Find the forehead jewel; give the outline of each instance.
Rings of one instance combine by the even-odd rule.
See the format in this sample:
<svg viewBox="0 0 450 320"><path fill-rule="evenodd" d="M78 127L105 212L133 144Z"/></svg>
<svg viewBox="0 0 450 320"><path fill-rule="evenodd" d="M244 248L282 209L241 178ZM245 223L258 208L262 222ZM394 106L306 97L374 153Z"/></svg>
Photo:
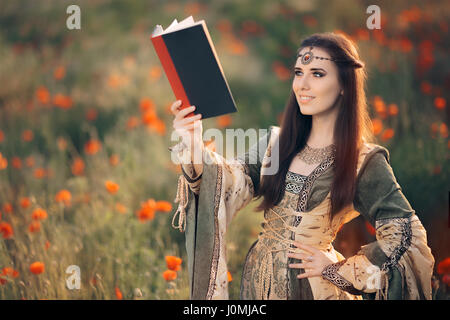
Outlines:
<svg viewBox="0 0 450 320"><path fill-rule="evenodd" d="M312 51L315 48L312 46L310 46L308 51L303 54L299 53L297 57L301 57L301 63L305 65L309 64L314 58L320 60L327 60L331 61L344 63L348 64L353 67L358 68L362 68L365 64L359 61L343 60L339 60L337 59L318 56L315 56Z"/></svg>
<svg viewBox="0 0 450 320"><path fill-rule="evenodd" d="M313 49L312 45L310 48L309 46L309 51L308 51L303 54L298 53L298 57L301 57L301 63L305 65L309 64L313 59L325 60L336 61L335 59L331 58L322 57L318 56L315 56L312 51Z"/></svg>

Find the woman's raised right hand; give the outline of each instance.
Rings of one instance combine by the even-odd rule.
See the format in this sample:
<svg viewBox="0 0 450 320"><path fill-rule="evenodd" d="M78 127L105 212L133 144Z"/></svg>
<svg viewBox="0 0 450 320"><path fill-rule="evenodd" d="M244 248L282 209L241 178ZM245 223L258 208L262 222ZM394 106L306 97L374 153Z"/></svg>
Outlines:
<svg viewBox="0 0 450 320"><path fill-rule="evenodd" d="M173 129L182 137L182 141L185 142L192 150L196 144L200 148L202 146L197 144L203 144L202 133L202 125L201 114L196 114L192 116L187 115L195 111L195 106L190 106L186 108L180 110L181 100L177 100L172 104L170 108L171 112L175 115L173 122Z"/></svg>

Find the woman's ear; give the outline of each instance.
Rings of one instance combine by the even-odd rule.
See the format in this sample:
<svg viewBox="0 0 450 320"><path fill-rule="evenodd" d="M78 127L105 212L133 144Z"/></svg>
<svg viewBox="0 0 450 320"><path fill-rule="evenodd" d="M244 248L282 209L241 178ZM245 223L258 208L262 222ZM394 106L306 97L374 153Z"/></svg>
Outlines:
<svg viewBox="0 0 450 320"><path fill-rule="evenodd" d="M343 90L341 90L340 95L343 95Z"/></svg>

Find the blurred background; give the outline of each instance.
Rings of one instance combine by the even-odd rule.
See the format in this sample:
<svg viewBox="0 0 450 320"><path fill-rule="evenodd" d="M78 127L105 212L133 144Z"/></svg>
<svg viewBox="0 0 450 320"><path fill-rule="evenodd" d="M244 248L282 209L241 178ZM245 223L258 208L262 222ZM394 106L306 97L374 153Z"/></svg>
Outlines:
<svg viewBox="0 0 450 320"><path fill-rule="evenodd" d="M150 34L157 23L165 28L175 19L180 21L189 16L206 22L238 109L237 113L203 121L203 128L265 128L278 124L291 89L296 51L304 37L316 32L332 31L345 34L355 41L368 71L367 96L377 142L389 149L392 167L403 192L426 228L429 244L436 260L433 295L434 299L448 299L450 279L449 216L449 106L449 4L443 1L378 1L381 11L381 30L368 30L366 9L373 1L251 0L214 1L30 1L0 1L0 299L189 299L189 290L184 235L170 225L177 206L174 202L180 167L171 163L168 147L175 144L170 138L173 117L168 110L175 97L151 43ZM247 251L261 230L262 214L253 212L256 202L252 202L237 215L228 233L228 255L230 299L238 299L241 273ZM373 227L361 217L344 226L333 244L346 257L356 254L360 246L375 240ZM81 30L68 30L66 7L75 3L81 8ZM80 266L81 289L68 290L66 269L71 265Z"/></svg>

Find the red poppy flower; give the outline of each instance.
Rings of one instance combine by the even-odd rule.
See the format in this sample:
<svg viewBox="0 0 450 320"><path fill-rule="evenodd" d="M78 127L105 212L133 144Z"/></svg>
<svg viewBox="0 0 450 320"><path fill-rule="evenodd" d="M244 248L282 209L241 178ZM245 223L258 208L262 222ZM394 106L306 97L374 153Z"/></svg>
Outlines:
<svg viewBox="0 0 450 320"><path fill-rule="evenodd" d="M116 297L118 300L122 300L123 298L122 292L120 290L116 285L115 289L115 293Z"/></svg>
<svg viewBox="0 0 450 320"><path fill-rule="evenodd" d="M31 200L27 197L23 197L20 201L20 206L25 209L29 207L31 204Z"/></svg>
<svg viewBox="0 0 450 320"><path fill-rule="evenodd" d="M36 261L30 265L30 270L32 273L37 275L43 273L45 271L45 267L44 263L40 262L41 261Z"/></svg>
<svg viewBox="0 0 450 320"><path fill-rule="evenodd" d="M45 104L49 103L50 99L50 94L46 87L40 86L36 91L36 96L38 100L41 104Z"/></svg>
<svg viewBox="0 0 450 320"><path fill-rule="evenodd" d="M39 232L41 227L41 225L39 221L32 221L29 226L28 229L29 232L32 233Z"/></svg>
<svg viewBox="0 0 450 320"><path fill-rule="evenodd" d="M161 200L156 202L156 209L154 210L158 211L169 212L172 210L172 205L171 203L167 201L163 201Z"/></svg>
<svg viewBox="0 0 450 320"><path fill-rule="evenodd" d="M71 169L73 175L78 176L83 175L85 166L83 159L78 157L79 158L76 158L72 164Z"/></svg>
<svg viewBox="0 0 450 320"><path fill-rule="evenodd" d="M55 196L55 201L58 202L64 202L65 205L69 205L71 200L71 195L70 191L63 189L64 190L60 190Z"/></svg>
<svg viewBox="0 0 450 320"><path fill-rule="evenodd" d="M172 270L165 270L167 271L163 272L163 278L167 281L172 281L176 279L177 277L177 272Z"/></svg>
<svg viewBox="0 0 450 320"><path fill-rule="evenodd" d="M178 257L174 256L166 256L165 258L168 269L175 271L179 271L181 268L180 266L182 262L182 259Z"/></svg>
<svg viewBox="0 0 450 320"><path fill-rule="evenodd" d="M0 222L0 234L1 232L4 239L8 239L12 237L14 233L12 227L9 223L5 222Z"/></svg>
<svg viewBox="0 0 450 320"><path fill-rule="evenodd" d="M48 216L46 211L41 208L36 208L32 213L32 219L35 220L45 220Z"/></svg>
<svg viewBox="0 0 450 320"><path fill-rule="evenodd" d="M100 141L94 139L90 139L92 140L87 141L84 146L85 152L90 155L94 155L95 154L101 149L101 145Z"/></svg>
<svg viewBox="0 0 450 320"><path fill-rule="evenodd" d="M141 207L138 211L137 213L138 219L142 222L144 222L148 220L152 220L154 217L155 212L156 208L156 202L154 199L150 199L145 202L141 203Z"/></svg>
<svg viewBox="0 0 450 320"><path fill-rule="evenodd" d="M148 98L142 98L140 102L140 111L143 112L147 111L148 110L153 110L155 106L152 100Z"/></svg>
<svg viewBox="0 0 450 320"><path fill-rule="evenodd" d="M115 194L117 193L119 189L119 185L116 183L112 181L107 180L105 183L105 187L110 194Z"/></svg>
<svg viewBox="0 0 450 320"><path fill-rule="evenodd" d="M450 274L450 257L447 257L438 264L437 269L437 273L440 274Z"/></svg>
<svg viewBox="0 0 450 320"><path fill-rule="evenodd" d="M434 100L434 104L437 109L444 109L446 106L446 99L441 97L436 97Z"/></svg>
<svg viewBox="0 0 450 320"><path fill-rule="evenodd" d="M11 160L11 164L13 168L17 169L21 169L22 167L22 162L20 158L18 157L13 157Z"/></svg>

